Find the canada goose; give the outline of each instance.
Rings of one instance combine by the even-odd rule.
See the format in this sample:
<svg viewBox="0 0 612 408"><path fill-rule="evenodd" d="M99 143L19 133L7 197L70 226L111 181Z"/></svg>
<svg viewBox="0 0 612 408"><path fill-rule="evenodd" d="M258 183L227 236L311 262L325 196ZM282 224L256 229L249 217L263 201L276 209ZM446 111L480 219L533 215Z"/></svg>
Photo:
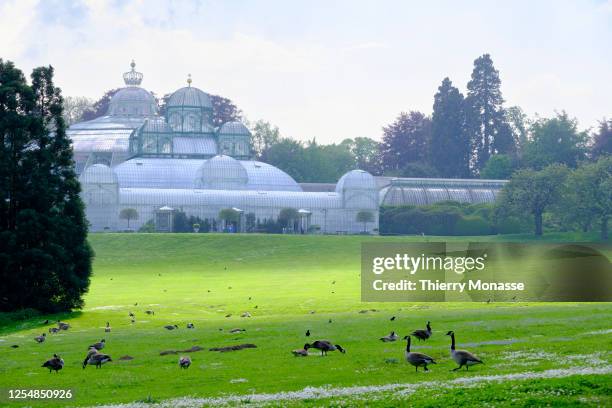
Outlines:
<svg viewBox="0 0 612 408"><path fill-rule="evenodd" d="M38 343L43 343L46 339L46 333L41 334L43 335L37 336L33 339Z"/></svg>
<svg viewBox="0 0 612 408"><path fill-rule="evenodd" d="M170 330L178 329L178 325L174 324L176 325L168 325L164 326L165 329Z"/></svg>
<svg viewBox="0 0 612 408"><path fill-rule="evenodd" d="M144 312L148 315L153 315L155 314L153 310L147 310Z"/></svg>
<svg viewBox="0 0 612 408"><path fill-rule="evenodd" d="M248 299L249 301L252 300L252 298L250 295Z"/></svg>
<svg viewBox="0 0 612 408"><path fill-rule="evenodd" d="M130 311L129 313L129 317L134 318L135 317L134 313Z"/></svg>
<svg viewBox="0 0 612 408"><path fill-rule="evenodd" d="M234 334L242 332L246 332L246 329L239 328L235 328L228 331L232 334ZM221 328L220 330L222 330Z"/></svg>
<svg viewBox="0 0 612 408"><path fill-rule="evenodd" d="M138 305L137 301L135 304L134 302L134 306L138 306Z"/></svg>
<svg viewBox="0 0 612 408"><path fill-rule="evenodd" d="M390 321L394 321L396 318L397 317L393 316L390 318Z"/></svg>
<svg viewBox="0 0 612 408"><path fill-rule="evenodd" d="M19 347L19 345L15 344L14 344L9 347L13 348L14 348L14 349Z"/></svg>
<svg viewBox="0 0 612 408"><path fill-rule="evenodd" d="M254 309L258 309L258 305L256 305L255 304Z"/></svg>
<svg viewBox="0 0 612 408"><path fill-rule="evenodd" d="M297 357L307 357L308 355L308 351L305 349L295 349L297 350L292 350L292 354Z"/></svg>
<svg viewBox="0 0 612 408"><path fill-rule="evenodd" d="M92 347L88 352L82 364L84 370L87 365L95 365L99 369L104 363L112 361L112 359L109 355L101 353L96 349Z"/></svg>
<svg viewBox="0 0 612 408"><path fill-rule="evenodd" d="M49 328L48 332L54 334L60 331L60 329L55 327L51 327L53 328Z"/></svg>
<svg viewBox="0 0 612 408"><path fill-rule="evenodd" d="M186 369L191 365L191 361L190 357L187 356L183 356L179 358L179 367L181 368Z"/></svg>
<svg viewBox="0 0 612 408"><path fill-rule="evenodd" d="M70 325L66 323L62 322L58 320L57 323L59 331L60 330L68 330L70 327Z"/></svg>
<svg viewBox="0 0 612 408"><path fill-rule="evenodd" d="M105 332L107 332L105 333L111 332L111 328L109 322L106 322Z"/></svg>
<svg viewBox="0 0 612 408"><path fill-rule="evenodd" d="M93 344L88 347L88 349L94 348L97 350L101 350L104 348L105 344L105 339L101 339L101 341Z"/></svg>
<svg viewBox="0 0 612 408"><path fill-rule="evenodd" d="M309 329L308 329L305 334L306 337L309 337L310 335L311 334Z"/></svg>
<svg viewBox="0 0 612 408"><path fill-rule="evenodd" d="M426 325L426 329L425 330L421 329L416 330L411 333L412 335L416 337L420 340L426 340L431 336L432 332L429 320Z"/></svg>
<svg viewBox="0 0 612 408"><path fill-rule="evenodd" d="M43 324L44 325L48 325L49 324L49 320L48 319L44 321Z"/></svg>
<svg viewBox="0 0 612 408"><path fill-rule="evenodd" d="M188 329L194 329L195 327L193 323L188 323L186 327Z"/></svg>
<svg viewBox="0 0 612 408"><path fill-rule="evenodd" d="M250 313L249 312L245 312L241 314L241 317L246 318L248 318L252 317Z"/></svg>
<svg viewBox="0 0 612 408"><path fill-rule="evenodd" d="M49 372L53 371L53 369L56 373L63 368L64 364L64 360L60 358L61 357L54 353L53 358L52 358L46 361L41 367L44 367L49 368Z"/></svg>
<svg viewBox="0 0 612 408"><path fill-rule="evenodd" d="M131 322L133 325L136 321L135 318L131 318Z"/></svg>
<svg viewBox="0 0 612 408"><path fill-rule="evenodd" d="M411 340L411 336L404 336L404 340L407 340L407 344L405 354L405 358L407 362L414 366L416 371L418 372L418 367L424 367L424 371L428 371L427 364L436 364L433 358L425 354L416 352L411 352L410 350Z"/></svg>
<svg viewBox="0 0 612 408"><path fill-rule="evenodd" d="M388 335L380 338L381 341L386 342L392 342L396 341L399 337L395 332L396 331L393 331Z"/></svg>
<svg viewBox="0 0 612 408"><path fill-rule="evenodd" d="M231 312L230 314L225 315L226 318L228 318L232 316Z"/></svg>
<svg viewBox="0 0 612 408"><path fill-rule="evenodd" d="M485 364L481 360L468 351L455 349L455 337L453 331L449 331L446 335L451 336L451 350L450 354L452 358L459 366L452 371L456 371L460 369L464 366L466 366L466 370L468 370L470 365L481 364Z"/></svg>
<svg viewBox="0 0 612 408"><path fill-rule="evenodd" d="M329 318L328 323L332 323L332 319L330 319Z"/></svg>
<svg viewBox="0 0 612 408"><path fill-rule="evenodd" d="M343 353L347 352L339 345L334 345L330 342L326 340L318 340L310 344L306 343L304 346L304 349L307 350L310 348L314 348L320 350L322 356L324 355L326 356L328 351L333 351L337 350Z"/></svg>

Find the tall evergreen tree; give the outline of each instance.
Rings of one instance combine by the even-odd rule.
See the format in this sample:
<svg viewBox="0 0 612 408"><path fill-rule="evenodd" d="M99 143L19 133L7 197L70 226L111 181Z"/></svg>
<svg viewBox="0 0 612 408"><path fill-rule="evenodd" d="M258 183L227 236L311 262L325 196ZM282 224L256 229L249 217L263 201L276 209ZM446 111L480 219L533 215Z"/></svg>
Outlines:
<svg viewBox="0 0 612 408"><path fill-rule="evenodd" d="M448 78L444 78L434 98L432 122L432 133L429 154L429 161L438 171L441 176L453 178L462 178L470 176L470 144L465 129L464 97Z"/></svg>
<svg viewBox="0 0 612 408"><path fill-rule="evenodd" d="M66 127L62 115L62 99L59 88L53 85L53 69L49 67L36 68L32 74L32 85L28 86L22 73L11 62L0 61L0 189L0 282L0 311L33 308L43 311L58 311L82 307L82 296L88 288L93 253L86 240L87 230L83 204L79 196L80 188L74 169L71 146L65 132Z"/></svg>
<svg viewBox="0 0 612 408"><path fill-rule="evenodd" d="M513 154L515 149L515 144L512 139L512 131L504 121L503 99L500 87L501 83L498 71L494 68L492 59L489 54L485 54L475 60L472 74L467 86L468 92L466 99L467 127L472 145L472 166L475 173L479 172L485 165L491 155L496 153Z"/></svg>
<svg viewBox="0 0 612 408"><path fill-rule="evenodd" d="M431 137L431 119L421 112L412 111L408 113L402 112L395 122L383 128L383 140L380 146L383 170L388 174L396 174L400 171L409 163L421 163L426 161L428 148Z"/></svg>

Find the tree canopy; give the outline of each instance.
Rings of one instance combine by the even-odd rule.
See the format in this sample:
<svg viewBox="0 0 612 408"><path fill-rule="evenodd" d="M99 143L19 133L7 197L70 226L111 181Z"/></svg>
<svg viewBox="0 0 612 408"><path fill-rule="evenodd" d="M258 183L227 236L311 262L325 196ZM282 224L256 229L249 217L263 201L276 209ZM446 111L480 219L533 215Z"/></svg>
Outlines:
<svg viewBox="0 0 612 408"><path fill-rule="evenodd" d="M74 169L70 140L66 136L61 91L53 83L53 67L34 68L29 86L22 72L12 62L0 60L0 281L0 311L31 308L47 312L65 311L83 306L82 296L88 290L93 252L86 241L87 229L83 204L79 196L80 188Z"/></svg>

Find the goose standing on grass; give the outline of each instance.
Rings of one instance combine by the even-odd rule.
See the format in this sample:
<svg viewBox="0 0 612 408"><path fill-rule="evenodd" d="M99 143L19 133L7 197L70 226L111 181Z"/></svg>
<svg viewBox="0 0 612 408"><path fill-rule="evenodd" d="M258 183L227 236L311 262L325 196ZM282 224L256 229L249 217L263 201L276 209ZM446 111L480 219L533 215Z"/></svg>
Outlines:
<svg viewBox="0 0 612 408"><path fill-rule="evenodd" d="M190 357L186 356L181 356L179 359L179 367L183 369L187 369L191 364L191 360Z"/></svg>
<svg viewBox="0 0 612 408"><path fill-rule="evenodd" d="M380 340L384 342L392 342L396 341L399 337L395 332L396 331L392 331L389 335L382 337L378 340Z"/></svg>
<svg viewBox="0 0 612 408"><path fill-rule="evenodd" d="M53 358L52 358L43 363L42 367L44 367L49 368L49 372L53 371L53 369L56 373L63 368L64 364L64 360L60 358L61 357L54 353Z"/></svg>
<svg viewBox="0 0 612 408"><path fill-rule="evenodd" d="M148 315L153 315L155 314L153 310L147 310L144 312Z"/></svg>
<svg viewBox="0 0 612 408"><path fill-rule="evenodd" d="M55 327L49 328L48 332L54 334L58 332L59 332L60 329Z"/></svg>
<svg viewBox="0 0 612 408"><path fill-rule="evenodd" d="M70 325L66 323L62 322L58 320L57 323L59 331L60 330L68 330L70 327Z"/></svg>
<svg viewBox="0 0 612 408"><path fill-rule="evenodd" d="M326 356L328 351L333 351L337 350L342 353L346 353L346 350L339 345L338 344L334 345L330 341L324 340L317 340L311 344L307 343L304 345L304 349L307 350L310 348L314 348L320 350L322 356Z"/></svg>
<svg viewBox="0 0 612 408"><path fill-rule="evenodd" d="M38 343L43 343L46 339L46 333L41 334L43 335L37 336L33 339Z"/></svg>
<svg viewBox="0 0 612 408"><path fill-rule="evenodd" d="M88 349L94 348L97 350L101 350L104 348L105 344L105 339L101 339L101 341L93 344L88 347Z"/></svg>
<svg viewBox="0 0 612 408"><path fill-rule="evenodd" d="M431 337L432 331L429 320L426 325L426 329L425 330L421 329L416 330L411 333L412 335L416 337L420 340L426 340L430 337Z"/></svg>
<svg viewBox="0 0 612 408"><path fill-rule="evenodd" d="M194 329L195 327L193 323L188 323L186 327L188 328L186 329Z"/></svg>
<svg viewBox="0 0 612 408"><path fill-rule="evenodd" d="M97 366L95 368L100 368L104 363L112 361L111 357L109 355L101 353L96 349L92 347L88 352L82 364L84 370L88 364Z"/></svg>
<svg viewBox="0 0 612 408"><path fill-rule="evenodd" d="M106 322L105 332L107 333L111 332L111 328L109 322Z"/></svg>
<svg viewBox="0 0 612 408"><path fill-rule="evenodd" d="M451 336L451 350L450 352L451 358L460 366L452 370L456 371L460 369L464 366L466 366L466 372L469 368L469 366L477 364L484 364L482 361L471 353L465 350L456 350L455 345L455 337L453 331L448 331L447 335Z"/></svg>
<svg viewBox="0 0 612 408"><path fill-rule="evenodd" d="M404 337L404 340L407 340L407 344L405 353L405 357L406 361L415 367L416 372L418 372L418 367L424 367L424 371L429 371L427 367L428 364L436 364L433 358L425 354L416 352L410 352L411 340L411 336L408 335Z"/></svg>
<svg viewBox="0 0 612 408"><path fill-rule="evenodd" d="M178 325L174 324L176 325L167 325L163 327L168 330L173 330L178 329Z"/></svg>

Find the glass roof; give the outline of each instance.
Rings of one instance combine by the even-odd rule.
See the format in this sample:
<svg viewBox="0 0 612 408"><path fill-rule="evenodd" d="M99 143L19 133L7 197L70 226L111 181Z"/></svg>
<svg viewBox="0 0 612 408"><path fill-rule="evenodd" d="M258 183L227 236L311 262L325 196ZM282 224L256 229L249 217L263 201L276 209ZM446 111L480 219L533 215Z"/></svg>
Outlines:
<svg viewBox="0 0 612 408"><path fill-rule="evenodd" d="M401 179L393 179L389 185L380 191L379 197L381 205L390 206L413 205L427 205L443 201L455 201L465 203L493 203L507 181L501 180L441 179L407 178Z"/></svg>

